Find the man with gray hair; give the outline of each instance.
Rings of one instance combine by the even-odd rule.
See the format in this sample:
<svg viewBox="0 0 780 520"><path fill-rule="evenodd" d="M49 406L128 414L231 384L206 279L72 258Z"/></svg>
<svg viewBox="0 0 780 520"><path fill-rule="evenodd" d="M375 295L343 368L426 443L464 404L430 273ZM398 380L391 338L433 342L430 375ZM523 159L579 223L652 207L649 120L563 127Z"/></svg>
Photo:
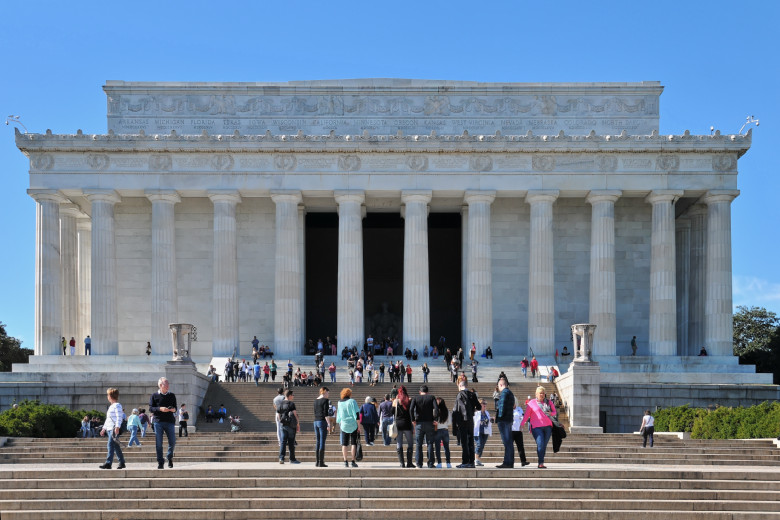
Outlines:
<svg viewBox="0 0 780 520"><path fill-rule="evenodd" d="M153 415L153 422L156 441L156 452L158 465L158 469L164 469L164 461L162 451L163 432L166 436L168 441L167 459L169 468L173 467L173 457L176 440L175 431L175 414L177 410L177 403L175 394L169 391L169 382L166 377L161 377L158 381L158 385L159 391L153 394L150 399L149 406L149 410Z"/></svg>

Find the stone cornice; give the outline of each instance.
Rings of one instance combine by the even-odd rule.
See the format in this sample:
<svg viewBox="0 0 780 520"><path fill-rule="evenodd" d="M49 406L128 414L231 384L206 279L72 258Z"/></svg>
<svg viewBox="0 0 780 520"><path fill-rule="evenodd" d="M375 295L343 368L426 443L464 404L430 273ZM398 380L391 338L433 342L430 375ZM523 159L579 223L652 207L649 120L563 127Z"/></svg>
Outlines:
<svg viewBox="0 0 780 520"><path fill-rule="evenodd" d="M83 153L134 152L273 153L369 153L384 152L407 153L477 152L490 153L567 152L737 152L740 157L751 147L752 130L745 135L736 134L722 135L718 130L712 135L693 135L687 132L681 135L662 135L655 132L649 135L630 135L624 132L618 135L597 135L594 131L587 135L568 135L561 131L555 135L536 135L530 131L523 135L503 135L499 132L488 135L474 135L467 132L457 135L439 135L434 132L428 135L405 135L400 132L394 135L372 135L366 132L360 135L335 135L274 134L244 135L238 133L223 135L179 135L175 133L150 135L136 134L51 134L23 134L16 130L16 146L26 154L45 152L74 152Z"/></svg>

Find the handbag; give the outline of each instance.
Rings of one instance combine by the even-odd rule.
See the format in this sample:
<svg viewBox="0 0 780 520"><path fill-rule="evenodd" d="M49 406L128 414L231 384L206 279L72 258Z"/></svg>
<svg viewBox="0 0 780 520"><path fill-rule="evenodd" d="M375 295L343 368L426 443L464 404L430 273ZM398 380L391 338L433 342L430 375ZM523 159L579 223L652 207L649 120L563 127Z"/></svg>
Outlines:
<svg viewBox="0 0 780 520"><path fill-rule="evenodd" d="M396 439L398 435L397 422L397 420L398 410L396 406L396 409L394 417L394 421L387 426L387 430L388 434L392 439Z"/></svg>

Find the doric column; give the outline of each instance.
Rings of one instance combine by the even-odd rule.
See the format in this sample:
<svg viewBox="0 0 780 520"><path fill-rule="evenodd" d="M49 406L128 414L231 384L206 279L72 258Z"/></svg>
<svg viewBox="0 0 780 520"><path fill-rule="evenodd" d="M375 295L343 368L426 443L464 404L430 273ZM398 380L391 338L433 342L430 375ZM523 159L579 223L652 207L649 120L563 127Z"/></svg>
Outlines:
<svg viewBox="0 0 780 520"><path fill-rule="evenodd" d="M657 190L651 192L645 200L652 205L650 285L649 348L649 354L655 356L677 356L676 299L675 238L675 203L684 193L680 190Z"/></svg>
<svg viewBox="0 0 780 520"><path fill-rule="evenodd" d="M493 345L492 289L492 256L491 233L491 206L495 198L495 191L466 191L464 201L468 206L467 282L466 287L466 335L462 339L462 345L466 346L475 343L479 351L483 351L488 346Z"/></svg>
<svg viewBox="0 0 780 520"><path fill-rule="evenodd" d="M274 331L274 352L279 358L302 354L301 333L302 324L301 303L301 274L302 270L299 243L299 212L298 205L303 201L300 191L272 191L271 197L276 206L275 233L276 239L275 278Z"/></svg>
<svg viewBox="0 0 780 520"><path fill-rule="evenodd" d="M586 200L592 207L591 230L589 310L589 323L596 325L593 352L600 356L616 356L616 296L615 273L615 228L614 205L623 192L614 190L596 190L590 192Z"/></svg>
<svg viewBox="0 0 780 520"><path fill-rule="evenodd" d="M364 333L364 300L362 214L362 206L365 194L361 191L335 191L335 197L339 213L337 310L337 336L340 350L344 346L362 346Z"/></svg>
<svg viewBox="0 0 780 520"><path fill-rule="evenodd" d="M214 235L213 260L213 328L212 351L215 357L232 356L239 353L239 319L238 296L236 206L242 199L237 191L211 190L208 194L214 208L213 231Z"/></svg>
<svg viewBox="0 0 780 520"><path fill-rule="evenodd" d="M689 219L683 217L676 220L676 240L675 244L676 266L677 337L677 355L690 355L690 348L688 344L689 308L689 298L690 256L690 239L691 223Z"/></svg>
<svg viewBox="0 0 780 520"><path fill-rule="evenodd" d="M468 336L467 319L467 304L468 300L467 296L468 290L468 256L469 252L468 247L468 205L462 205L461 212L462 219L461 224L462 228L461 259L462 264L461 275L461 340L460 344L467 345ZM438 336L435 343L438 344Z"/></svg>
<svg viewBox="0 0 780 520"><path fill-rule="evenodd" d="M62 305L62 335L69 341L71 337L79 337L79 301L77 219L81 214L80 209L74 204L69 203L60 205L60 247L61 269Z"/></svg>
<svg viewBox="0 0 780 520"><path fill-rule="evenodd" d="M306 210L303 205L299 205L298 210L298 239L300 263L300 320L301 324L300 331L300 337L298 345L301 346L305 344L306 340L306 267L305 233L306 225L305 220Z"/></svg>
<svg viewBox="0 0 780 520"><path fill-rule="evenodd" d="M78 277L79 299L79 335L77 338L77 348L80 353L85 353L84 338L88 335L92 335L91 328L91 254L92 226L90 218L86 216L78 219L77 224L78 248Z"/></svg>
<svg viewBox="0 0 780 520"><path fill-rule="evenodd" d="M404 346L421 351L430 341L430 307L428 251L428 204L432 197L432 191L403 191L401 195L402 202L405 206L403 215L405 220L404 231L403 321L403 336Z"/></svg>
<svg viewBox="0 0 780 520"><path fill-rule="evenodd" d="M91 282L91 323L92 355L118 355L118 323L117 300L116 256L114 206L122 200L114 190L95 190L84 191L91 204L92 220L92 234L91 263L92 267Z"/></svg>
<svg viewBox="0 0 780 520"><path fill-rule="evenodd" d="M705 331L705 344L710 355L733 356L733 333L731 231L731 203L739 194L739 190L710 190L700 200L707 205L706 274Z"/></svg>
<svg viewBox="0 0 780 520"><path fill-rule="evenodd" d="M60 204L67 200L55 190L35 190L31 189L27 192L36 202L36 246L35 275L35 334L34 355L54 355L61 354L62 315L60 249L60 219L59 212Z"/></svg>
<svg viewBox="0 0 780 520"><path fill-rule="evenodd" d="M688 311L688 355L697 355L699 350L705 343L705 315L706 285L706 223L707 207L703 204L695 204L688 211L688 216L691 223L690 230L690 253L689 258L690 266L689 287L688 294L689 298Z"/></svg>
<svg viewBox="0 0 780 520"><path fill-rule="evenodd" d="M528 339L529 353L538 356L552 356L555 350L554 343L554 297L553 210L552 206L559 194L559 190L535 190L527 192L526 201L531 205L530 228L529 296L528 309Z"/></svg>
<svg viewBox="0 0 780 520"><path fill-rule="evenodd" d="M168 352L171 345L171 335L169 324L178 322L178 302L175 235L175 204L181 201L179 194L173 190L147 190L145 194L152 204L152 268L151 323L150 340L155 352L160 353Z"/></svg>

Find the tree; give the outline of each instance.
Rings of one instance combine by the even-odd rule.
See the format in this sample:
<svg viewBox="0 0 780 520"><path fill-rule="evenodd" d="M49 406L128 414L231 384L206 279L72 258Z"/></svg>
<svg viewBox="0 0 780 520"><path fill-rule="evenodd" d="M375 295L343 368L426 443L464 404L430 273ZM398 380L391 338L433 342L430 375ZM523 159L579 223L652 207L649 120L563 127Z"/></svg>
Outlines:
<svg viewBox="0 0 780 520"><path fill-rule="evenodd" d="M29 356L33 354L32 350L20 347L22 342L18 339L7 335L4 324L0 321L0 371L11 371L12 363L28 363Z"/></svg>
<svg viewBox="0 0 780 520"><path fill-rule="evenodd" d="M780 318L774 313L762 307L754 307L738 306L734 318L733 340L734 344L733 349L734 355L739 356L741 364L752 364L756 366L757 372L774 373L774 380L776 384L780 379L780 345Z"/></svg>

